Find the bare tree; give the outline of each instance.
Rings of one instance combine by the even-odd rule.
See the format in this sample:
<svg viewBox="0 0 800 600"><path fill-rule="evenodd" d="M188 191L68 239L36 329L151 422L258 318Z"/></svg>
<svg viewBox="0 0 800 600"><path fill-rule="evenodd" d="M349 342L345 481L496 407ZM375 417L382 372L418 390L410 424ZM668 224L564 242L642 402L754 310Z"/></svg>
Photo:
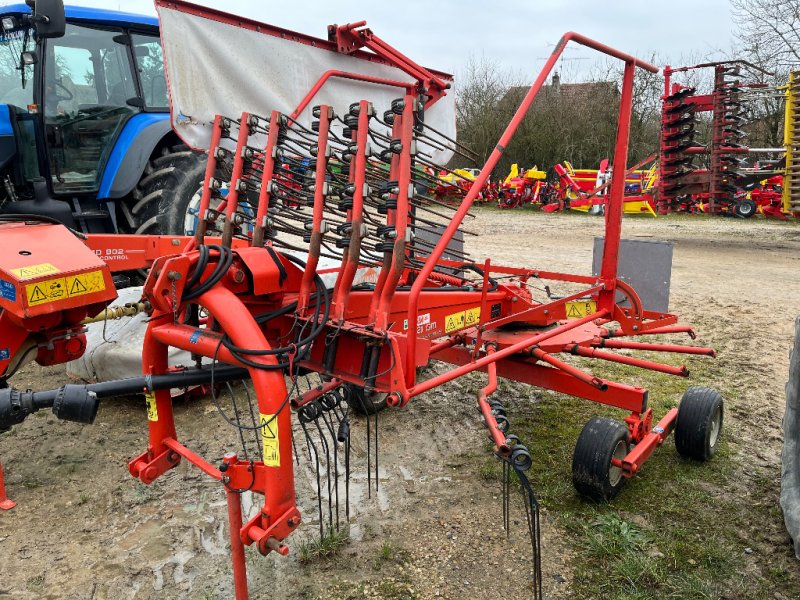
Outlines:
<svg viewBox="0 0 800 600"><path fill-rule="evenodd" d="M797 69L800 63L800 0L730 0L741 43L737 54L743 54L752 63L774 75L762 76L762 81L774 89L785 83L790 69ZM750 120L749 139L751 145L781 146L783 137L783 111L784 99L782 93L762 93L756 101L748 105L748 116Z"/></svg>
<svg viewBox="0 0 800 600"><path fill-rule="evenodd" d="M771 65L790 62L800 62L800 0L731 0L734 19L739 27L741 37L747 50L751 52L757 51L762 60Z"/></svg>

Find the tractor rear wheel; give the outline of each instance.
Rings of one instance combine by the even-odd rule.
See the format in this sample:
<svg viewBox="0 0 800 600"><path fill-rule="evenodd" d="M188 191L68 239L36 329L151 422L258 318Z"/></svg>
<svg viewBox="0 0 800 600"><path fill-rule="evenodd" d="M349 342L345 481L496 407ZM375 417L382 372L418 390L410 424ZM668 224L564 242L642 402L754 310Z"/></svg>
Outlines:
<svg viewBox="0 0 800 600"><path fill-rule="evenodd" d="M618 421L604 417L593 417L583 428L575 447L572 466L574 486L578 493L598 502L611 500L619 493L626 481L622 468L612 465L612 459L622 460L628 454L630 447L630 434L626 425Z"/></svg>
<svg viewBox="0 0 800 600"><path fill-rule="evenodd" d="M132 201L121 205L120 229L126 233L173 235L192 235L196 227L197 217L205 172L207 154L190 150L185 144L165 148L162 155L151 161L134 191Z"/></svg>

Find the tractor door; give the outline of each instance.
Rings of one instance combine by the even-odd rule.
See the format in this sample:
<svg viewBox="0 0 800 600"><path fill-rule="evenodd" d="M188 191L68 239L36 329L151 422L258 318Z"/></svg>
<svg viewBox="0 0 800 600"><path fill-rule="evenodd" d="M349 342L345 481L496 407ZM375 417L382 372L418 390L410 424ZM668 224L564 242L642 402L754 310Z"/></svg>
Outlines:
<svg viewBox="0 0 800 600"><path fill-rule="evenodd" d="M101 174L117 136L129 117L139 111L136 107L138 99L127 38L120 29L90 27L69 23L63 37L48 41L44 65L43 106L50 176L54 194L89 194L97 192Z"/></svg>

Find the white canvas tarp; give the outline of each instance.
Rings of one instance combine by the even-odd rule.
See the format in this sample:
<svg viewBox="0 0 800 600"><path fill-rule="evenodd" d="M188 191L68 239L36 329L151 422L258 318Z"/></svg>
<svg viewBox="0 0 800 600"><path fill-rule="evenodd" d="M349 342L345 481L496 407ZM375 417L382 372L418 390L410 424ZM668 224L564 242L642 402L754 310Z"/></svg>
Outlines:
<svg viewBox="0 0 800 600"><path fill-rule="evenodd" d="M290 115L313 86L328 70L339 70L412 83L411 77L395 67L365 60L269 33L266 25L259 31L224 22L218 15L196 14L198 7L190 6L191 11L183 11L181 2L158 6L168 85L171 101L173 128L185 142L194 148L206 150L209 146L212 122L216 113L235 118L245 111L268 117L273 109ZM331 104L339 115L345 114L349 105L360 100L371 100L379 114L388 109L392 100L403 95L403 89L333 78L324 87L299 117L299 122L308 127L312 121L311 108L320 103ZM432 106L425 114L425 122L450 137L455 139L455 90L449 89L447 95ZM450 159L451 151L435 151L433 159L442 165Z"/></svg>

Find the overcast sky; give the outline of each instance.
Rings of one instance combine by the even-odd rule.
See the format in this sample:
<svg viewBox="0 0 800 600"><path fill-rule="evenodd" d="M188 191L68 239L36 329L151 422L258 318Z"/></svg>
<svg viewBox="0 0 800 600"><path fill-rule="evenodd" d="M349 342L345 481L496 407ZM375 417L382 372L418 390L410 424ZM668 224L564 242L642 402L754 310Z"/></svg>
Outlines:
<svg viewBox="0 0 800 600"><path fill-rule="evenodd" d="M733 44L733 27L728 0L675 0L656 2L644 0L608 0L604 2L589 0L383 0L300 0L295 2L263 0L196 0L200 4L318 37L325 37L327 24L366 20L375 33L421 64L457 74L470 54L484 55L504 67L533 77L563 32L572 30L648 60L656 53L661 64L671 61L674 67L683 58L690 60L717 58ZM152 0L73 0L73 4L155 14ZM592 62L579 57L593 57L592 50L568 50L560 68L577 79Z"/></svg>

